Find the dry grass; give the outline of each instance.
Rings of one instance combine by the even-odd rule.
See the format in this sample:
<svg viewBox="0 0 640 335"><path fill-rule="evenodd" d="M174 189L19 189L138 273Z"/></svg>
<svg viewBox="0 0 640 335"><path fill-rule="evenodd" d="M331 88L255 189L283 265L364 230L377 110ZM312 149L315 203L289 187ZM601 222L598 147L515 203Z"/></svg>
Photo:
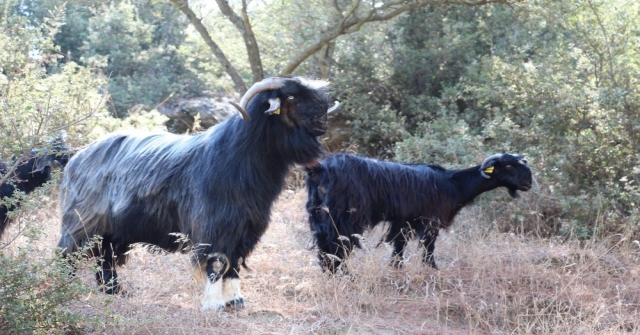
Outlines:
<svg viewBox="0 0 640 335"><path fill-rule="evenodd" d="M374 231L366 236L365 250L357 250L349 264L351 277L331 277L322 273L317 263L304 213L305 193L300 191L284 193L275 206L270 228L247 262L252 271L241 273L242 287L247 305L242 311L200 312L200 302L203 286L192 279L187 255L154 255L136 249L128 265L120 270L120 276L131 297L108 297L94 292L71 307L76 312L89 316L98 316L102 323L88 326L85 332L95 334L210 334L227 333L250 334L588 334L640 334L640 251L636 245L606 249L603 244L587 243L557 243L552 240L526 239L514 235L487 232L473 225L478 211L472 206L458 217L454 230L442 233L436 248L436 257L441 270L437 271L420 265L415 241L411 243L406 266L399 271L387 266L391 251L383 244L377 247L382 231ZM37 221L46 225L46 234L40 240L42 250L52 249L58 238L58 220L54 202L50 201L46 207L37 211ZM87 271L83 276L87 285L95 285L92 274ZM20 237L11 247L16 247L25 242Z"/></svg>

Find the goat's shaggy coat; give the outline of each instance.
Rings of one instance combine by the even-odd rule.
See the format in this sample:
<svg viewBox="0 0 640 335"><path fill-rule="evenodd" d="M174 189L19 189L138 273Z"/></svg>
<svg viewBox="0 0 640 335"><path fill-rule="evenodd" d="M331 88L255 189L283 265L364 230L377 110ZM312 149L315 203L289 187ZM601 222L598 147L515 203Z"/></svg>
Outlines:
<svg viewBox="0 0 640 335"><path fill-rule="evenodd" d="M122 265L126 260L126 254L132 243L149 243L169 251L192 252L194 264L205 271L208 279L202 308L222 308L226 305L244 306L237 279L240 268L267 228L272 204L281 191L286 174L294 164L310 164L318 160L324 150L316 137L326 132L330 96L326 82L294 78L271 78L255 85L243 98L240 109L250 121L235 116L207 131L193 135L153 134L117 134L101 140L75 155L66 168L61 190L62 235L58 246L70 252L85 244L92 236L102 236L101 252L103 256L102 271L97 274L99 284L107 284L106 293L116 293L121 289L116 281L115 264ZM188 236L187 249L176 233Z"/></svg>
<svg viewBox="0 0 640 335"><path fill-rule="evenodd" d="M436 269L433 253L439 228L449 228L458 212L480 194L502 186L509 189L509 194L516 198L516 190L526 191L531 187L532 175L527 163L521 156L506 154L492 155L481 165L461 170L448 170L436 165L394 163L346 154L335 154L325 158L318 165L308 169L307 177L308 199L306 207L309 214L309 222L319 249L319 256L323 269L335 272L355 246L360 246L358 237L366 230L382 222L389 222L385 241L393 244L393 264L400 265L407 238L417 236L424 248L423 261Z"/></svg>
<svg viewBox="0 0 640 335"><path fill-rule="evenodd" d="M51 148L43 150L32 150L27 157L17 159L13 164L18 164L6 181L0 185L0 199L13 197L15 191L20 191L26 194L30 193L50 180L51 176L52 168L57 166L64 167L68 161L69 157L69 149L64 142L64 137L53 139ZM8 217L8 212L15 210L17 205L10 205L0 204L0 237L2 237L5 229L11 221ZM10 165L0 161L0 177L11 171Z"/></svg>

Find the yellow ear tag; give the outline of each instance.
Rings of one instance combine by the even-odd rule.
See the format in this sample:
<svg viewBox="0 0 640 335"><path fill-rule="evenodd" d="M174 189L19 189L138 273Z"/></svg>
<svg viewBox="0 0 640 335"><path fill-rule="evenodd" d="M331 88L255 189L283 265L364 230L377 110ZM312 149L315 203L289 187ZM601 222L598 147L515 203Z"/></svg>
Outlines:
<svg viewBox="0 0 640 335"><path fill-rule="evenodd" d="M280 113L280 108L276 109L272 114L274 114L279 115Z"/></svg>
<svg viewBox="0 0 640 335"><path fill-rule="evenodd" d="M487 168L484 171L485 173L490 174L494 171L494 166L491 166Z"/></svg>

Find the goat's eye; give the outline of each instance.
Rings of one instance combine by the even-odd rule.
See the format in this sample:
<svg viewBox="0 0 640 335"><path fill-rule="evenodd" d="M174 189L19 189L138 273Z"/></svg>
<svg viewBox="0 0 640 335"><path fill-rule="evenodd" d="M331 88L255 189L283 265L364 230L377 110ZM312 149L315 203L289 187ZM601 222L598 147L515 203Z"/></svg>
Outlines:
<svg viewBox="0 0 640 335"><path fill-rule="evenodd" d="M512 165L510 164L505 165L506 168L512 168Z"/></svg>
<svg viewBox="0 0 640 335"><path fill-rule="evenodd" d="M295 99L294 96L288 96L287 99L290 100L294 100Z"/></svg>

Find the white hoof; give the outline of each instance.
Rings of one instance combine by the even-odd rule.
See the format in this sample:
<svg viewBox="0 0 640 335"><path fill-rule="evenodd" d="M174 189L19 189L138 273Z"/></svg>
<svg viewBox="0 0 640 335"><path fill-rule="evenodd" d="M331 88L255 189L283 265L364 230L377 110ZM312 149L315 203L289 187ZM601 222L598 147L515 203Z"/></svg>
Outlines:
<svg viewBox="0 0 640 335"><path fill-rule="evenodd" d="M239 303L243 305L244 304L244 300L240 291L240 281L236 277L232 279L227 279L223 281L222 292L224 300L229 304Z"/></svg>
<svg viewBox="0 0 640 335"><path fill-rule="evenodd" d="M207 278L207 283L205 288L204 295L201 301L202 308L200 309L203 311L214 309L215 310L219 310L224 309L226 304L223 293L223 280L217 280L213 283Z"/></svg>
<svg viewBox="0 0 640 335"><path fill-rule="evenodd" d="M224 309L226 305L224 301L220 300L203 298L201 302L202 306L200 310L204 312L210 310L219 311Z"/></svg>

